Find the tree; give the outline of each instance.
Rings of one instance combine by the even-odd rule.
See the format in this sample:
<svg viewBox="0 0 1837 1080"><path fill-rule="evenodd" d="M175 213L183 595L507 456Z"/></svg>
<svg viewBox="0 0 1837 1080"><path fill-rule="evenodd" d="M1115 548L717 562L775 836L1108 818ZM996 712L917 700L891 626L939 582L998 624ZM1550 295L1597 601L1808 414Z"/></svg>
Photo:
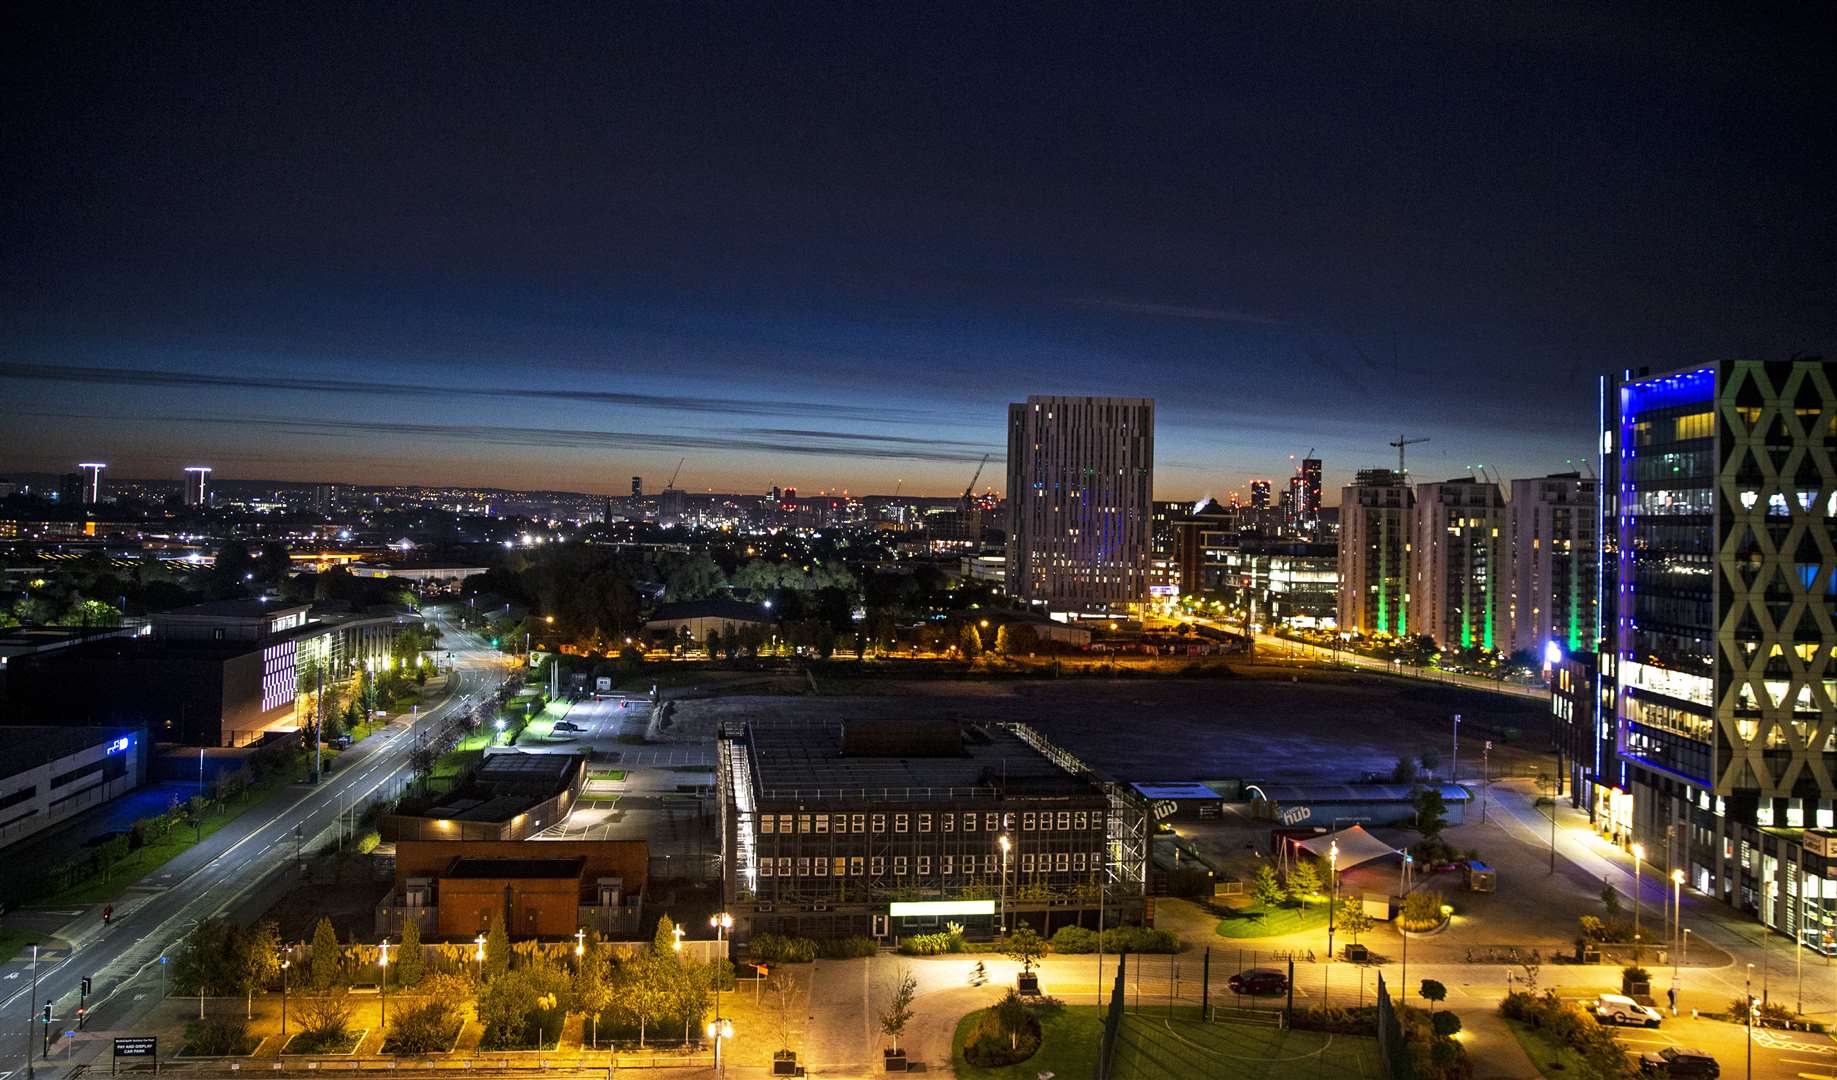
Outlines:
<svg viewBox="0 0 1837 1080"><path fill-rule="evenodd" d="M1316 861L1311 858L1302 857L1297 859L1288 875L1287 890L1291 899L1304 905L1309 898L1320 893L1322 886L1322 879Z"/></svg>
<svg viewBox="0 0 1837 1080"><path fill-rule="evenodd" d="M1433 1014L1435 1004L1445 999L1447 993L1445 985L1437 980L1429 979L1423 979L1419 989L1419 996L1430 1003L1430 1010Z"/></svg>
<svg viewBox="0 0 1837 1080"><path fill-rule="evenodd" d="M1437 841L1447 824L1445 799L1437 787L1421 787L1413 797L1415 813L1413 828L1423 836L1425 842Z"/></svg>
<svg viewBox="0 0 1837 1080"><path fill-rule="evenodd" d="M1032 967L1044 953L1045 949L1044 943L1036 932L1025 922L1020 922L1005 943L1004 954L1022 965L1024 973L1031 972Z"/></svg>
<svg viewBox="0 0 1837 1080"><path fill-rule="evenodd" d="M665 1017L669 1008L668 976L659 957L652 950L636 956L619 966L615 974L612 1007L615 1012L638 1027L640 1048L644 1045L647 1028Z"/></svg>
<svg viewBox="0 0 1837 1080"><path fill-rule="evenodd" d="M959 648L964 658L973 660L983 652L981 637L977 627L972 623L965 623L959 633Z"/></svg>
<svg viewBox="0 0 1837 1080"><path fill-rule="evenodd" d="M1521 966L1524 972L1524 984L1528 992L1535 994L1537 990L1537 984L1542 962L1540 950L1533 949L1521 962Z"/></svg>
<svg viewBox="0 0 1837 1080"><path fill-rule="evenodd" d="M485 1032L480 1045L490 1048L545 1048L558 1037L570 1003L570 990L568 977L552 965L536 963L508 971L482 988L476 1000L477 1017Z"/></svg>
<svg viewBox="0 0 1837 1080"><path fill-rule="evenodd" d="M597 931L587 936L574 979L573 998L576 1008L591 1025L593 1049L597 1049L597 1024L599 1017L612 1005L613 987L608 975L607 961L601 949Z"/></svg>
<svg viewBox="0 0 1837 1080"><path fill-rule="evenodd" d="M184 994L216 995L241 989L242 945L240 931L233 922L225 918L208 918L199 923L187 938L184 947L174 959L173 978L175 990Z"/></svg>
<svg viewBox="0 0 1837 1080"><path fill-rule="evenodd" d="M414 1055L443 1052L451 1045L459 1019L452 1000L430 996L406 1007L398 1007L392 1014L386 1041L386 1053Z"/></svg>
<svg viewBox="0 0 1837 1080"><path fill-rule="evenodd" d="M1429 774L1433 775L1439 766L1439 752L1433 748L1426 748L1420 754L1419 761L1423 770Z"/></svg>
<svg viewBox="0 0 1837 1080"><path fill-rule="evenodd" d="M1335 915L1335 919L1338 929L1348 934L1356 944L1361 934L1370 930L1374 921L1366 913L1361 899L1349 895L1341 897Z"/></svg>
<svg viewBox="0 0 1837 1080"><path fill-rule="evenodd" d="M917 978L908 970L904 970L885 1009L879 1016L880 1026L884 1034L891 1039L893 1049L897 1052L900 1037L914 1015L913 1002L916 995Z"/></svg>
<svg viewBox="0 0 1837 1080"><path fill-rule="evenodd" d="M267 985L279 976L282 945L276 924L272 921L264 920L248 930L240 932L236 958L237 981L245 994L245 1016L252 1020L252 999L254 991Z"/></svg>
<svg viewBox="0 0 1837 1080"><path fill-rule="evenodd" d="M485 945L486 955L483 965L484 976L487 982L494 980L506 973L509 968L511 951L508 937L501 913L493 912L487 932Z"/></svg>
<svg viewBox="0 0 1837 1080"><path fill-rule="evenodd" d="M1411 783L1417 778L1418 772L1417 764L1406 756L1400 756L1394 765L1391 774L1391 779L1394 783L1401 784Z"/></svg>
<svg viewBox="0 0 1837 1080"><path fill-rule="evenodd" d="M1618 918L1622 912L1621 902L1618 892L1610 885L1604 884L1599 895L1609 921Z"/></svg>
<svg viewBox="0 0 1837 1080"><path fill-rule="evenodd" d="M339 982L342 957L342 948L337 940L335 931L328 917L322 916L315 926L311 948L310 982L313 987L323 990L330 989Z"/></svg>
<svg viewBox="0 0 1837 1080"><path fill-rule="evenodd" d="M1256 903L1266 908L1276 908L1286 899L1286 891L1273 866L1263 862L1259 867L1252 883L1252 896Z"/></svg>
<svg viewBox="0 0 1837 1080"><path fill-rule="evenodd" d="M781 971L771 974L764 988L769 998L771 1014L776 1034L780 1043L780 1052L791 1053L791 1043L797 1011L797 988L795 980Z"/></svg>
<svg viewBox="0 0 1837 1080"><path fill-rule="evenodd" d="M279 582L284 580L291 574L292 562L287 547L282 543L270 541L262 545L259 555L254 564L253 571L257 578L266 582Z"/></svg>
<svg viewBox="0 0 1837 1080"><path fill-rule="evenodd" d="M398 953L396 972L400 984L405 987L415 986L423 978L425 961L417 919L409 918L404 921L403 931Z"/></svg>

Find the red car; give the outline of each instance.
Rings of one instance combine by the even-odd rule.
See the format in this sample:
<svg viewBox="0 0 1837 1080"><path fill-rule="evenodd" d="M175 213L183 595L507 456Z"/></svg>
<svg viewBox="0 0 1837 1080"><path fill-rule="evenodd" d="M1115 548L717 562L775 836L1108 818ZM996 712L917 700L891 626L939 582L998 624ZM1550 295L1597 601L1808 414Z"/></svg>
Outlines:
<svg viewBox="0 0 1837 1080"><path fill-rule="evenodd" d="M1252 968L1233 975L1228 979L1228 986L1234 993L1253 995L1277 995L1285 993L1288 989L1288 981L1286 976L1281 970L1270 968Z"/></svg>

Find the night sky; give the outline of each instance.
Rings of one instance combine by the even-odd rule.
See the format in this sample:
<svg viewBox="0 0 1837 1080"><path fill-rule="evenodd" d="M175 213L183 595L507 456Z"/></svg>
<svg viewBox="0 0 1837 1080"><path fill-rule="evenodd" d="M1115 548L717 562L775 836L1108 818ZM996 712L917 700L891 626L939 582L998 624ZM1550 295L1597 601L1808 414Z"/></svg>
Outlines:
<svg viewBox="0 0 1837 1080"><path fill-rule="evenodd" d="M1589 452L1600 371L1837 350L1837 171L1833 171L1832 5L1787 5L1764 23L1753 5L1581 4L853 5L431 5L384 3L300 6L12 4L4 15L0 238L0 470L65 470L81 459L144 477L209 463L220 477L467 483L619 492L636 472L655 490L685 455L684 488L958 492L984 452L1004 453L1005 404L1034 392L1146 395L1158 398L1157 496L1225 495L1317 446L1333 490L1357 467L1393 463L1396 434L1432 437L1410 459L1418 478L1446 479L1481 461L1511 476L1555 471Z"/></svg>

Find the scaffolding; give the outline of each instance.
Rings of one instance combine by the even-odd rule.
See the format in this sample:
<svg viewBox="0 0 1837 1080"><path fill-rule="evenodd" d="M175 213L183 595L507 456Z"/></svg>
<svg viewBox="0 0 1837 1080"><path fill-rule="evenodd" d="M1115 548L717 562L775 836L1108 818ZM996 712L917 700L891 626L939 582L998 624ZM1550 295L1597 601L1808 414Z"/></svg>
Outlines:
<svg viewBox="0 0 1837 1080"><path fill-rule="evenodd" d="M1002 725L1060 768L1097 786L1104 792L1108 805L1106 816L1106 856L1104 861L1102 885L1106 898L1146 898L1151 843L1147 803L1130 788L1101 774L1024 723L1010 722Z"/></svg>

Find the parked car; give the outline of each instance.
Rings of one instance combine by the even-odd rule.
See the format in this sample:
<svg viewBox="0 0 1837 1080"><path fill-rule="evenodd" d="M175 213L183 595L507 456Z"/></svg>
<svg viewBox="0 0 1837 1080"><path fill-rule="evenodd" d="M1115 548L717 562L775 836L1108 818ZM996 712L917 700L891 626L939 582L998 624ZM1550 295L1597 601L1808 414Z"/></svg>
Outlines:
<svg viewBox="0 0 1837 1080"><path fill-rule="evenodd" d="M1639 1061L1640 1073L1650 1076L1715 1078L1719 1076L1719 1065L1712 1056L1700 1050L1680 1047L1666 1047L1658 1051L1641 1054Z"/></svg>
<svg viewBox="0 0 1837 1080"><path fill-rule="evenodd" d="M569 721L563 720L559 720L553 725L552 730L557 731L579 731L584 730L581 726Z"/></svg>
<svg viewBox="0 0 1837 1080"><path fill-rule="evenodd" d="M1601 994L1593 1011L1599 1020L1625 1025L1635 1025L1658 1028L1662 1021L1662 1014L1655 1009L1641 1004L1626 996L1618 994Z"/></svg>
<svg viewBox="0 0 1837 1080"><path fill-rule="evenodd" d="M352 744L352 737L348 734L342 734L328 740L328 745L334 748L341 750L349 749Z"/></svg>
<svg viewBox="0 0 1837 1080"><path fill-rule="evenodd" d="M1282 971L1272 968L1252 968L1233 975L1227 980L1229 988L1235 993L1254 995L1275 995L1285 993L1288 988L1288 979Z"/></svg>

